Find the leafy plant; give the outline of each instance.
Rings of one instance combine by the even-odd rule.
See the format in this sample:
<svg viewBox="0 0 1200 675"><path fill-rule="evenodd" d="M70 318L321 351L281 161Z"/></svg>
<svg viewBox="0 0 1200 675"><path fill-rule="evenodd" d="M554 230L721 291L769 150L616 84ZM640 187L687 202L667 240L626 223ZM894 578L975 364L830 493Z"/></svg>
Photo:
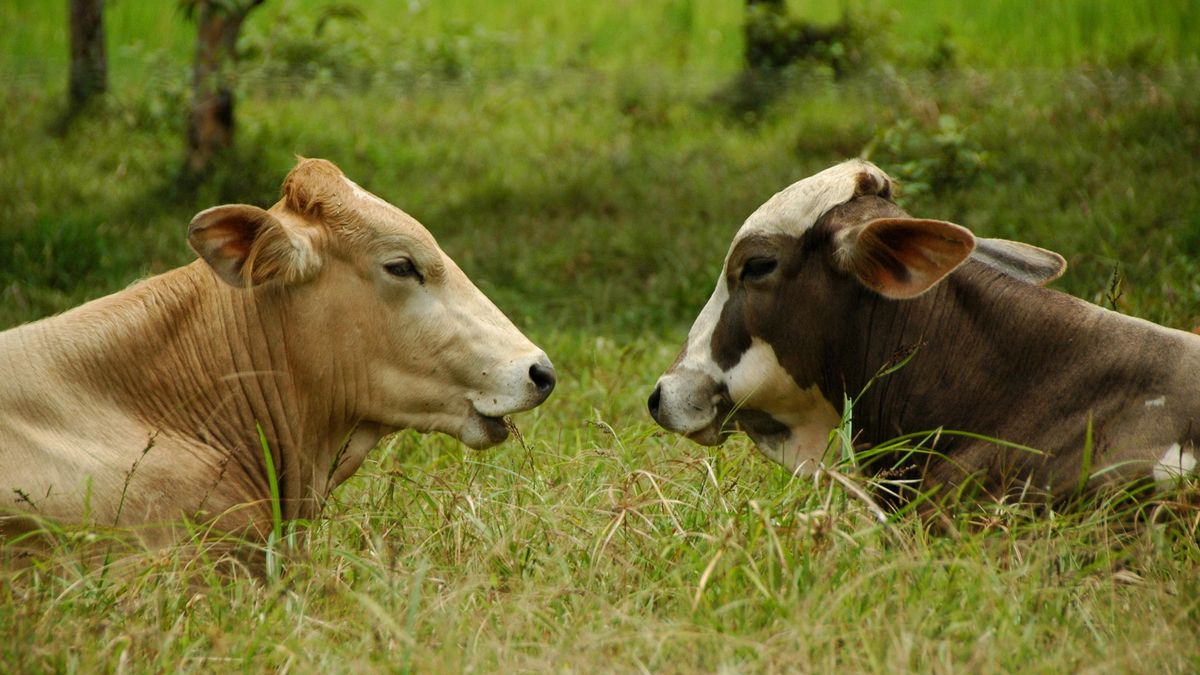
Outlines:
<svg viewBox="0 0 1200 675"><path fill-rule="evenodd" d="M954 115L944 114L938 116L933 126L922 125L912 118L905 118L877 133L862 153L865 157L872 158L903 184L905 196L911 198L927 193L939 194L950 191L971 188L978 182L987 179L990 160L990 156L972 136L970 128L961 124Z"/></svg>

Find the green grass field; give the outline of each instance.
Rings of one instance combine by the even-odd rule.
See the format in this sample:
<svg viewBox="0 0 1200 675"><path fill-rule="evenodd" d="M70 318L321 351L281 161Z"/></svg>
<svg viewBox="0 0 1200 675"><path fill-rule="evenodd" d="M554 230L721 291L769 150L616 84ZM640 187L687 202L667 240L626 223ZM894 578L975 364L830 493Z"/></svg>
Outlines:
<svg viewBox="0 0 1200 675"><path fill-rule="evenodd" d="M1200 324L1200 4L1192 2L850 2L850 11L870 29L863 66L841 81L819 64L790 73L785 92L751 117L727 108L720 94L740 69L740 1L268 2L246 22L237 149L209 180L191 191L178 187L192 29L172 3L108 2L111 90L107 99L65 128L65 3L18 0L0 7L0 329L45 316L191 260L184 229L194 212L221 202L272 203L296 154L333 159L354 180L418 217L468 273L558 365L560 385L550 402L517 420L526 439L477 454L444 437L399 433L373 454L358 476L336 491L321 520L300 526L282 568L256 580L225 576L189 550L129 552L102 569L81 562L103 531L63 532L60 554L38 566L0 574L0 663L7 672L184 671L691 671L1188 672L1200 669L1200 512L1184 503L1150 506L1137 522L1103 507L1050 516L1007 505L963 505L962 518L934 534L912 515L880 522L839 482L792 480L740 438L715 451L661 433L645 413L644 400L710 292L731 235L755 206L789 183L850 156L866 155L903 181L902 203L913 213L1058 250L1071 266L1056 288L1104 303L1119 269L1119 310L1185 330ZM832 22L844 5L795 1L794 13ZM350 4L362 17L328 19L328 6Z"/></svg>

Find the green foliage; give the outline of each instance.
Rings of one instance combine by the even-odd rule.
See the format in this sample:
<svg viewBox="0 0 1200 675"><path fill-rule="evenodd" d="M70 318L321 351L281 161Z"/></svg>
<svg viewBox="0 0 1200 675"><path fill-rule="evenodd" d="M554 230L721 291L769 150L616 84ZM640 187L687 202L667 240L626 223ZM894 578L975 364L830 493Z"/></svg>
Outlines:
<svg viewBox="0 0 1200 675"><path fill-rule="evenodd" d="M965 190L986 176L988 155L953 115L939 115L933 129L924 128L911 118L902 119L879 133L868 150L878 150L878 157L869 151L865 154L878 162L903 183L906 197L913 198L928 192L938 195L953 190Z"/></svg>
<svg viewBox="0 0 1200 675"><path fill-rule="evenodd" d="M0 231L0 249L6 252L5 266L0 269L0 284L23 282L36 286L43 286L60 291L66 291L86 283L94 270L103 266L115 266L123 270L137 263L132 259L113 260L114 251L109 246L117 239L111 236L97 241L97 223L86 219L56 219L52 224L44 220L33 222L31 226Z"/></svg>
<svg viewBox="0 0 1200 675"><path fill-rule="evenodd" d="M775 191L834 162L865 153L902 180L901 200L911 212L1061 251L1072 266L1057 288L1183 329L1200 325L1200 63L1200 28L1194 3L1085 0L1050 3L790 3L789 15L829 25L845 10L871 29L870 66L837 82L820 68L799 75L748 125L712 104L712 93L741 66L741 0L674 0L670 3L270 1L251 14L243 34L236 149L204 183L178 182L193 25L150 2L108 3L113 90L101 106L63 130L53 123L63 108L65 3L0 3L0 24L16 26L0 55L0 327L46 316L192 259L184 234L192 214L220 202L271 204L296 154L334 159L354 180L417 216L470 275L557 363L561 385L547 405L517 418L527 443L474 454L447 438L404 433L389 439L311 525L279 527L271 544L272 574L254 579L200 539L166 552L124 549L100 570L81 562L90 548L116 539L99 528L51 528L55 555L0 574L0 662L13 671L290 669L303 671L722 670L972 671L1187 670L1200 661L1195 486L1143 513L1115 500L1055 515L1006 504L971 504L934 534L912 513L879 520L851 473L796 481L758 457L743 438L711 451L659 432L644 412L644 399L710 292L730 238L743 219ZM848 462L864 458L853 452L850 406L841 447ZM894 441L915 453L928 444L921 435Z"/></svg>
<svg viewBox="0 0 1200 675"><path fill-rule="evenodd" d="M870 29L854 24L846 14L839 23L826 26L795 18L789 15L783 2L761 2L748 5L744 22L746 61L750 68L777 69L804 62L825 64L840 75L862 60L858 34Z"/></svg>

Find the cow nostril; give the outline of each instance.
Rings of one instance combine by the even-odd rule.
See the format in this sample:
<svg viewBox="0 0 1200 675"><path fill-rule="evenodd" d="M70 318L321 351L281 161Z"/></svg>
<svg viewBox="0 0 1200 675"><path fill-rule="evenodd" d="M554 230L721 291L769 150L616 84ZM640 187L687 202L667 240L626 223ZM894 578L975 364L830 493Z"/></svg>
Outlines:
<svg viewBox="0 0 1200 675"><path fill-rule="evenodd" d="M556 373L552 366L549 366L538 363L531 366L529 372L529 377L536 387L540 395L544 397L548 396L554 389L556 382Z"/></svg>
<svg viewBox="0 0 1200 675"><path fill-rule="evenodd" d="M648 399L648 405L649 411L652 417L657 421L659 414L659 409L661 397L661 385L657 385Z"/></svg>

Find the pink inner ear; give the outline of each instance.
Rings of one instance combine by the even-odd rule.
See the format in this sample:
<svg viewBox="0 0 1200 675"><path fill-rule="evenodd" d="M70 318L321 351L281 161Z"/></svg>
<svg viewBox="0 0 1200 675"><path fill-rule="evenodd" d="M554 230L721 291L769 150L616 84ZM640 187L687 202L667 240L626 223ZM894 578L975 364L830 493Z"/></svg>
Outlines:
<svg viewBox="0 0 1200 675"><path fill-rule="evenodd" d="M853 270L863 283L890 298L911 298L923 293L952 271L969 256L974 247L974 236L965 228L943 221L901 218L887 218L872 221L863 226L855 240L851 257Z"/></svg>
<svg viewBox="0 0 1200 675"><path fill-rule="evenodd" d="M236 204L217 207L203 211L194 218L189 228L189 241L196 251L224 281L236 287L244 286L245 282L240 275L257 237L263 228L273 218L267 212L257 207Z"/></svg>
<svg viewBox="0 0 1200 675"><path fill-rule="evenodd" d="M240 274L252 247L258 228L251 226L247 223L224 221L213 224L204 230L203 237L208 243L209 250L217 255L205 256L213 266L221 266L231 274Z"/></svg>
<svg viewBox="0 0 1200 675"><path fill-rule="evenodd" d="M915 239L903 242L901 246L894 249L897 257L902 264L909 268L936 271L948 265L956 267L972 250L971 242L958 239L947 239L941 236L920 234Z"/></svg>
<svg viewBox="0 0 1200 675"><path fill-rule="evenodd" d="M221 222L207 228L203 236L210 241L214 242L224 255L228 255L247 252L253 240L254 232L252 228L231 224L227 222Z"/></svg>
<svg viewBox="0 0 1200 675"><path fill-rule="evenodd" d="M249 253L249 246L245 241L235 238L231 238L221 243L219 247L220 254L224 257L231 258L244 258Z"/></svg>

